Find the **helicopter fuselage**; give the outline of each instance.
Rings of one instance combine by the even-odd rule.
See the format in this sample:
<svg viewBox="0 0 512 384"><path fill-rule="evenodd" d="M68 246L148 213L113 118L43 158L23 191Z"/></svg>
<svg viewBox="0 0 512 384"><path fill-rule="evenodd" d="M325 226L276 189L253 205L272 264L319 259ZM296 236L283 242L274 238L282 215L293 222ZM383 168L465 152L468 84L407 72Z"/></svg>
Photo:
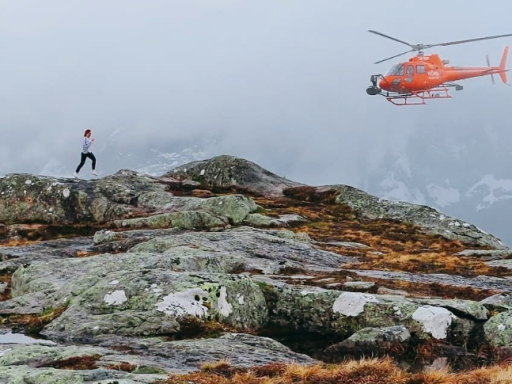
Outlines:
<svg viewBox="0 0 512 384"><path fill-rule="evenodd" d="M371 84L366 90L367 94L385 96L387 100L396 105L425 105L425 99L442 98L451 98L447 89L453 87L457 90L463 90L462 86L453 82L460 80L482 76L490 75L494 84L494 74L498 74L503 82L507 84L506 63L509 47L505 47L499 66L491 66L487 55L487 67L459 67L447 66L448 60L441 60L438 54L424 55L424 50L439 46L448 46L512 36L512 34L505 34L452 41L434 44L413 44L373 30L367 30L369 32L408 46L409 50L375 62L377 64L413 52L418 52L416 57L412 57L406 62L402 62L395 65L384 75L374 75L370 77Z"/></svg>
<svg viewBox="0 0 512 384"><path fill-rule="evenodd" d="M382 90L404 94L422 91L438 87L445 83L476 77L495 74L500 74L508 71L503 67L460 67L446 66L447 61L442 61L438 54L412 57L409 61L396 64L382 77L378 85ZM507 47L504 53L505 60L508 49Z"/></svg>

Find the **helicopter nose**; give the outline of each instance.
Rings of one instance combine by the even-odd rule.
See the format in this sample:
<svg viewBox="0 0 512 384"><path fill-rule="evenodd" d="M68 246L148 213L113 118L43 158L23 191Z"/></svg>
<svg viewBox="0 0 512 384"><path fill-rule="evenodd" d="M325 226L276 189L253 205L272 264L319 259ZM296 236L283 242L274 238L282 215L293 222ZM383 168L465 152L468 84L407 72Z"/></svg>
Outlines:
<svg viewBox="0 0 512 384"><path fill-rule="evenodd" d="M381 79L379 83L379 87L382 89L383 89L387 90L389 83L388 81L385 77Z"/></svg>

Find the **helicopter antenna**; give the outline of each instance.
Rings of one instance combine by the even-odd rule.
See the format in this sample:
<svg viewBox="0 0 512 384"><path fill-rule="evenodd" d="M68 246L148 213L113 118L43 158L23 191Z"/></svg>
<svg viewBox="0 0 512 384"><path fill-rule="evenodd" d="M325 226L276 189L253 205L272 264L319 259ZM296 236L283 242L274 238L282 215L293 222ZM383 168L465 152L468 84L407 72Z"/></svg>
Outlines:
<svg viewBox="0 0 512 384"><path fill-rule="evenodd" d="M409 46L411 49L402 53L380 60L374 63L376 64L392 59L411 52L418 52L419 56L423 55L424 50L434 47L439 46L446 46L460 44L485 40L505 37L512 36L512 34L506 34L490 36L461 40L454 41L434 44L411 44L407 42L398 39L374 30L368 30L368 32L378 35Z"/></svg>

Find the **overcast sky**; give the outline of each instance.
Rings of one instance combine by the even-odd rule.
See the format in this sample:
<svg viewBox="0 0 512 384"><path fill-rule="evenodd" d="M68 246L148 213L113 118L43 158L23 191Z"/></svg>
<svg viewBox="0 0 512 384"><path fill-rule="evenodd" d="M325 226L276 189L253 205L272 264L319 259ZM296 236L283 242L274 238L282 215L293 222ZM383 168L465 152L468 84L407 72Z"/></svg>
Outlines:
<svg viewBox="0 0 512 384"><path fill-rule="evenodd" d="M346 0L232 0L100 0L0 0L0 127L0 172L37 172L49 160L78 162L83 129L92 128L98 145L116 130L123 134L117 137L121 145L146 147L150 142L169 143L170 148L181 140L200 141L206 137L217 140L213 154L229 154L244 157L293 180L316 185L342 183L361 187L365 169L379 162L384 152L402 147L409 136L436 124L446 124L447 129L460 129L458 122L479 117L510 138L508 116L512 98L512 88L498 83L493 87L488 78L465 81L465 90L451 100L431 102L428 107L396 108L380 97L370 97L365 92L371 74L385 72L396 60L376 65L372 62L406 50L406 46L368 33L367 29L374 29L412 43L432 43L512 32L512 2L500 0L480 2L457 0L404 1ZM497 65L505 43L512 43L512 38L462 45L435 50L456 65L485 65L485 54Z"/></svg>

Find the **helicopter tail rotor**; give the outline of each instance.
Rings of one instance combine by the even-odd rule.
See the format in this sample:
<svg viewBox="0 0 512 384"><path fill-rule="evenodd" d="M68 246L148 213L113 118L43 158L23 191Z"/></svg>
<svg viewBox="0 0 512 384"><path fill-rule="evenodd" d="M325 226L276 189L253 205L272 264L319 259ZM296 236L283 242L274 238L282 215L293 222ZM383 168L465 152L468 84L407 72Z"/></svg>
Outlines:
<svg viewBox="0 0 512 384"><path fill-rule="evenodd" d="M486 55L487 64L489 68L491 68L490 59L489 60L489 55ZM490 77L491 75L492 84L495 85L495 82L493 74L491 72Z"/></svg>

